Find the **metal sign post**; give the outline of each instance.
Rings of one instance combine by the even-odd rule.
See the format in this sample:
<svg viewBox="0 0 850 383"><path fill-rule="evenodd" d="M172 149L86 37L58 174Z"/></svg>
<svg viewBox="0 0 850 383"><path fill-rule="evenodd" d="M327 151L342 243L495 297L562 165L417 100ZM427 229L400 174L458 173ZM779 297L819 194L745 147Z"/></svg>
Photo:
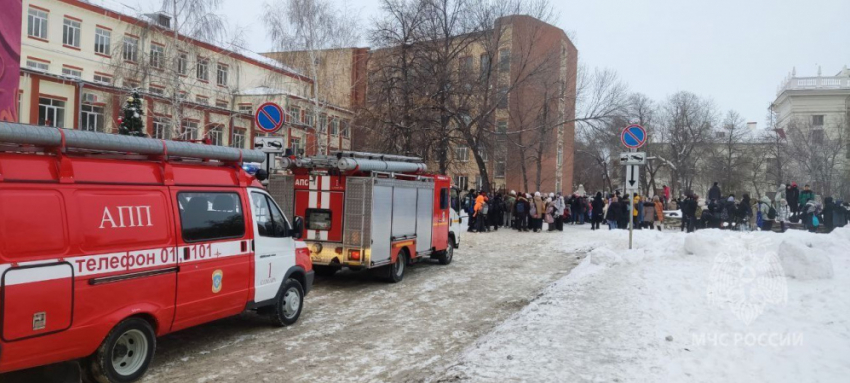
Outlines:
<svg viewBox="0 0 850 383"><path fill-rule="evenodd" d="M629 199L629 203L630 209L628 214L629 224L629 249L633 249L634 212L635 214L634 198L633 194L639 190L639 184L640 166L644 165L646 161L646 153L635 151L646 143L648 136L645 129L641 126L636 124L632 124L623 129L621 133L621 141L625 147L629 148L629 152L621 153L620 158L621 164L626 165L625 194Z"/></svg>

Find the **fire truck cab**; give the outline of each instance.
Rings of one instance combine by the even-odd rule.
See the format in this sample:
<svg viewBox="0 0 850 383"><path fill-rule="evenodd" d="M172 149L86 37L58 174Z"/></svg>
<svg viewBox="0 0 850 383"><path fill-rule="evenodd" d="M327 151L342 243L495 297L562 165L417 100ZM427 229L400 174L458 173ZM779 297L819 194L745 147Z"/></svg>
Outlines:
<svg viewBox="0 0 850 383"><path fill-rule="evenodd" d="M132 382L142 377L152 359L158 336L253 309L268 315L276 326L296 323L314 278L308 248L300 239L302 222L284 214L260 183L241 168L242 161L264 159L262 152L203 145L7 123L0 123L0 373L79 358L89 380L104 382Z"/></svg>
<svg viewBox="0 0 850 383"><path fill-rule="evenodd" d="M287 213L305 217L304 236L317 274L329 276L346 266L351 269L373 269L392 283L402 281L407 265L427 259L436 259L444 266L452 262L454 250L460 245L461 219L453 208L451 180L448 176L427 174L425 165L420 158L359 152L340 152L332 155L303 158L285 157L281 164L290 174L272 176L269 186L270 193Z"/></svg>

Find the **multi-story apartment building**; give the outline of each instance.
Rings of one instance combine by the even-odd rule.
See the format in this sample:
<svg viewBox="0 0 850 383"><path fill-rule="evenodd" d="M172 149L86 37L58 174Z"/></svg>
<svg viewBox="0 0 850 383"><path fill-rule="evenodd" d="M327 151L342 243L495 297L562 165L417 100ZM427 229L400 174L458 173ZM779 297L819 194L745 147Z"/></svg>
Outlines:
<svg viewBox="0 0 850 383"><path fill-rule="evenodd" d="M181 34L167 14L130 15L80 0L23 0L18 115L19 122L62 128L117 132L117 119L126 98L137 91L143 99L146 130L151 137L189 140L209 139L213 144L250 148L254 136L262 134L254 125L253 111L263 102L275 102L282 106L287 113L285 125L273 135L283 136L296 152L315 153L318 131L330 148L346 149L350 147L350 122L353 114L347 109L324 103L319 117L310 113L314 81L295 70L258 54L237 48L227 48Z"/></svg>

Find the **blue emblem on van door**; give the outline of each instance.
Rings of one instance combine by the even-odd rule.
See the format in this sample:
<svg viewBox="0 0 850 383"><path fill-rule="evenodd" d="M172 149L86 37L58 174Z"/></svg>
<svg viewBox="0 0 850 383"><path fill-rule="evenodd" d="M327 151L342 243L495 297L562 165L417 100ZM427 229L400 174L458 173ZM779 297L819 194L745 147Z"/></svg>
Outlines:
<svg viewBox="0 0 850 383"><path fill-rule="evenodd" d="M214 293L218 293L220 292L222 288L223 272L220 270L215 270L212 275L212 292Z"/></svg>

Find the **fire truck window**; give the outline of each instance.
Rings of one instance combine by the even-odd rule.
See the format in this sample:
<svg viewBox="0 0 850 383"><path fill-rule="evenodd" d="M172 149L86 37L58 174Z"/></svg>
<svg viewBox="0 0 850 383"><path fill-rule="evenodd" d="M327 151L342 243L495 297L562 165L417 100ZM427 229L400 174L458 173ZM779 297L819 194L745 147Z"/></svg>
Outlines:
<svg viewBox="0 0 850 383"><path fill-rule="evenodd" d="M331 222L332 224L331 215L331 210L325 209L307 209L306 214L306 225L308 230L314 230L327 231L331 229Z"/></svg>
<svg viewBox="0 0 850 383"><path fill-rule="evenodd" d="M448 188L441 188L440 193L440 210L444 210L449 208L449 192Z"/></svg>
<svg viewBox="0 0 850 383"><path fill-rule="evenodd" d="M189 242L203 241L242 237L245 233L241 202L238 193L190 192L178 194L178 203L184 208L180 211L181 217L182 233L184 241Z"/></svg>

